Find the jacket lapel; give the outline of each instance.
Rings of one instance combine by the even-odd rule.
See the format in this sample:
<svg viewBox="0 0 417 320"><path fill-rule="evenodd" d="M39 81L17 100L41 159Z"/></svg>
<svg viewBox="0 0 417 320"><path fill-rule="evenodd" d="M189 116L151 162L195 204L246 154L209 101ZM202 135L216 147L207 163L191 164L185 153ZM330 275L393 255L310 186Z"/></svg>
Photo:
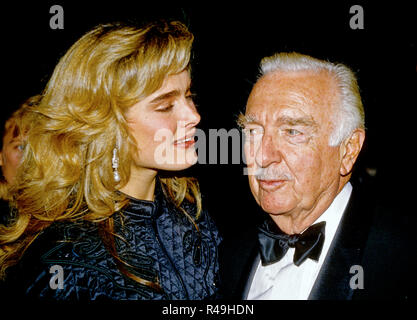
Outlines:
<svg viewBox="0 0 417 320"><path fill-rule="evenodd" d="M220 247L220 256L219 260L220 264L220 276L222 284L223 295L225 299L246 299L247 294L250 287L251 281L257 266L256 261L259 254L257 238L257 229L252 227L245 230L241 230L236 236L227 238L223 241Z"/></svg>
<svg viewBox="0 0 417 320"><path fill-rule="evenodd" d="M353 189L351 197L338 228L334 239L329 249L328 253L308 298L310 300L352 300L353 290L350 285L351 279L355 273L350 273L351 267L355 265L361 265L362 257L369 231L372 211L369 205L371 201L362 201L362 191Z"/></svg>
<svg viewBox="0 0 417 320"><path fill-rule="evenodd" d="M242 294L242 300L247 300L247 299L252 282L253 278L255 275L256 271L261 259L260 256L259 252L257 252L256 255L252 255L254 256L254 259L252 259L253 262L246 282L245 282Z"/></svg>

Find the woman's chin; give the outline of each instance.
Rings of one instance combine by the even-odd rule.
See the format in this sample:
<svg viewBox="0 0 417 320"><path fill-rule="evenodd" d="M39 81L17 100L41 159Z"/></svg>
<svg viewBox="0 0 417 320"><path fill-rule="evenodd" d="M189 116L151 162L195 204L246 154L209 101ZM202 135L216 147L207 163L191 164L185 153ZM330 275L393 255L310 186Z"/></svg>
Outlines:
<svg viewBox="0 0 417 320"><path fill-rule="evenodd" d="M173 163L164 165L162 169L161 167L160 169L168 171L179 171L187 169L191 167L197 163L198 162L198 158L197 155L194 157L188 157L182 161L177 161Z"/></svg>

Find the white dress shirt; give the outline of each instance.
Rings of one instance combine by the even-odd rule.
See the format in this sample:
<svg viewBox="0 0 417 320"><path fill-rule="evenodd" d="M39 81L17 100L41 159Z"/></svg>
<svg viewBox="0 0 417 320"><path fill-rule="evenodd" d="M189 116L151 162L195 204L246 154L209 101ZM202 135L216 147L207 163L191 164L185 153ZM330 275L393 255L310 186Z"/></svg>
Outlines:
<svg viewBox="0 0 417 320"><path fill-rule="evenodd" d="M325 232L325 239L319 261L315 261L308 258L298 268L293 262L294 252L295 248L290 248L282 259L275 263L267 266L262 266L260 261L253 279L248 294L247 300L305 300L308 298L335 234L352 191L351 183L347 183L328 208L313 224L326 221Z"/></svg>

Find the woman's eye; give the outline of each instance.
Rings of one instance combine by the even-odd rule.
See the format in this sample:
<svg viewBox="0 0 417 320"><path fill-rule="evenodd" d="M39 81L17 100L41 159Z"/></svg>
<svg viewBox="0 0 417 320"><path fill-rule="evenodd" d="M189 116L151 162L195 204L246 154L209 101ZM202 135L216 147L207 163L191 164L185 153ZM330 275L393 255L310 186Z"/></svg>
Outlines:
<svg viewBox="0 0 417 320"><path fill-rule="evenodd" d="M13 145L13 148L19 150L19 151L23 151L24 149L24 145L23 143L19 144L17 144L17 143Z"/></svg>
<svg viewBox="0 0 417 320"><path fill-rule="evenodd" d="M175 105L171 104L170 105L158 107L156 110L156 111L161 112L167 112L171 110L174 106Z"/></svg>

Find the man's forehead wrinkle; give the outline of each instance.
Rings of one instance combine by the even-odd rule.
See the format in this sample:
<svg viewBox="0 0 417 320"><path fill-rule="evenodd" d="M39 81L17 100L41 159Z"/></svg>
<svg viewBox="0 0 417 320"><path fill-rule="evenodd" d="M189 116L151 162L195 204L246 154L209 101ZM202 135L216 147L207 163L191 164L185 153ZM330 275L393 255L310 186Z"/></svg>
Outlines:
<svg viewBox="0 0 417 320"><path fill-rule="evenodd" d="M259 104L255 107L247 108L246 112L244 116L247 121L255 122L259 122L267 120L271 120L275 122L280 118L285 119L293 118L294 119L305 119L314 120L312 115L306 112L302 106L290 103L283 102L279 104Z"/></svg>
<svg viewBox="0 0 417 320"><path fill-rule="evenodd" d="M337 91L337 84L334 78L327 72L301 72L277 73L273 73L264 77L262 82L259 87L260 91L266 90L271 92L275 92L276 97L287 99L295 104L321 104L323 99L328 100L332 98Z"/></svg>
<svg viewBox="0 0 417 320"><path fill-rule="evenodd" d="M276 125L286 124L291 125L300 125L313 127L317 127L318 125L317 123L312 116L308 115L281 115L279 116L274 118L273 120Z"/></svg>
<svg viewBox="0 0 417 320"><path fill-rule="evenodd" d="M250 113L245 115L243 121L246 123L254 123L263 124L267 122L267 118L273 124L277 126L284 125L284 124L291 125L301 125L315 128L319 127L317 123L311 115L303 114L285 113L287 112L281 113L278 112L269 117L268 118L266 112L262 112L260 115L255 113Z"/></svg>
<svg viewBox="0 0 417 320"><path fill-rule="evenodd" d="M254 108L262 110L276 107L277 108L291 108L302 109L302 107L309 105L321 105L322 103L321 99L323 96L322 92L316 88L299 87L296 88L292 87L287 89L283 88L275 87L272 91L268 92L269 90L266 91L258 90L254 96L253 94L252 100L250 106L252 110Z"/></svg>

